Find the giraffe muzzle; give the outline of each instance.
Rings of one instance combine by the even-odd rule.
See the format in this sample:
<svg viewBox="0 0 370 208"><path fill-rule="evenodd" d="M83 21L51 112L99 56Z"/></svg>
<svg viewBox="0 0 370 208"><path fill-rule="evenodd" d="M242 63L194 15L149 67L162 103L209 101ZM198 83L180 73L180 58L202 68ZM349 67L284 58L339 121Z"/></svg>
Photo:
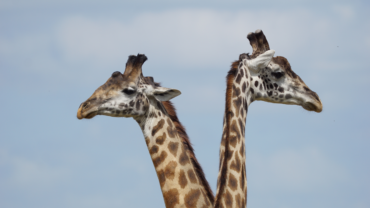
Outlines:
<svg viewBox="0 0 370 208"><path fill-rule="evenodd" d="M85 118L86 119L90 119L97 115L98 113L96 108L91 108L87 109L86 107L89 107L85 104L87 103L82 103L79 108L77 112L77 118L80 119L80 120Z"/></svg>
<svg viewBox="0 0 370 208"><path fill-rule="evenodd" d="M306 110L310 111L314 111L318 113L320 113L321 112L323 108L321 102L319 103L320 102L314 103L310 102L306 102L301 106Z"/></svg>

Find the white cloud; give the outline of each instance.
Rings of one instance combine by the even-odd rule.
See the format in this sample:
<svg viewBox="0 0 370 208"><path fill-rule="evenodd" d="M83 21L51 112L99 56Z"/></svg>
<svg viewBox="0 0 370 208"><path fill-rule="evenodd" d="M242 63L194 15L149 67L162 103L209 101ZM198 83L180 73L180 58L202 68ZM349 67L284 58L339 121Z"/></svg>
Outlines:
<svg viewBox="0 0 370 208"><path fill-rule="evenodd" d="M258 186L255 187L260 190L281 190L305 192L313 191L319 189L324 190L335 184L347 179L348 174L345 169L335 162L330 159L317 148L304 148L306 149L297 150L289 149L281 150L268 156L264 156L254 152L250 154L248 160L252 161L248 165L249 177L251 172L252 171L258 171L258 174L254 173L255 177L253 179Z"/></svg>

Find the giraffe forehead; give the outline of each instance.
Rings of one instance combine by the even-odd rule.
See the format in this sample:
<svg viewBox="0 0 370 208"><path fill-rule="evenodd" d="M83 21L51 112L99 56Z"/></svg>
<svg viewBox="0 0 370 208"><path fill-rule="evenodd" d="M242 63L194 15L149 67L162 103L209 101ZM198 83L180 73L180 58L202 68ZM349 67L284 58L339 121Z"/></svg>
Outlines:
<svg viewBox="0 0 370 208"><path fill-rule="evenodd" d="M285 71L286 74L294 79L297 79L298 81L303 83L303 81L292 69L289 62L286 58L281 56L277 56L272 59L272 62L280 66L281 69Z"/></svg>
<svg viewBox="0 0 370 208"><path fill-rule="evenodd" d="M135 87L138 92L140 92L144 93L149 88L151 88L151 85L149 85L139 78L140 79L136 81L131 79L130 78L123 75L120 76L110 77L104 84L97 89L94 93L95 96L99 95L112 96L119 94L122 89L129 88L135 89Z"/></svg>

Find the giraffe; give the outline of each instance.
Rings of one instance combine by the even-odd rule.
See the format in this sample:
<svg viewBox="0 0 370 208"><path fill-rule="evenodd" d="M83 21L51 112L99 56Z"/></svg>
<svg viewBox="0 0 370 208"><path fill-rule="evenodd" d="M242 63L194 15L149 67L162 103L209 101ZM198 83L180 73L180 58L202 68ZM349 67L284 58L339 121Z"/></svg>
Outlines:
<svg viewBox="0 0 370 208"><path fill-rule="evenodd" d="M254 101L262 101L292 105L301 105L305 110L318 112L322 112L322 104L317 94L309 89L300 77L293 72L287 59L280 56L274 57L275 50L270 50L268 42L261 29L254 32L256 33L249 33L247 37L253 49L253 54L241 54L238 61L233 62L226 78L227 84L223 131L220 148L220 161L216 195L214 208L228 207L227 208L246 207L247 199L247 185L245 161L245 127L247 114L249 105Z"/></svg>
<svg viewBox="0 0 370 208"><path fill-rule="evenodd" d="M148 59L143 53L136 56L129 56L124 73L114 72L108 80L92 94L93 95L80 105L77 114L77 119L90 119L98 115L103 115L115 117L132 117L139 125L142 131L159 180L166 207L171 208L185 207L190 208L208 208L213 207L214 200L214 196L201 167L196 158L194 152L184 128L177 117L175 109L169 100L181 94L179 90L162 87L151 77L144 77L142 73L142 65Z"/></svg>

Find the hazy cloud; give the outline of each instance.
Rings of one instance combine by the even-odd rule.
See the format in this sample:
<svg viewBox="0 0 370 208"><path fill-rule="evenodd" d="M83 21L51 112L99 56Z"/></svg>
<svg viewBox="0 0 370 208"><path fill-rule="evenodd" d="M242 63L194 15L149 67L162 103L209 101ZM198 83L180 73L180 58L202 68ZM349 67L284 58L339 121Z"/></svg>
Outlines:
<svg viewBox="0 0 370 208"><path fill-rule="evenodd" d="M333 7L334 11L338 13L339 15L340 13L340 16L346 20L350 20L354 18L355 14L355 12L352 6L348 5L337 5Z"/></svg>
<svg viewBox="0 0 370 208"><path fill-rule="evenodd" d="M68 170L64 168L58 167L53 167L48 164L41 164L35 161L30 160L23 158L12 158L9 162L10 167L12 172L10 180L13 184L21 189L26 190L32 189L34 191L43 191L46 189L52 189L56 185L61 183L63 179L64 179L70 174Z"/></svg>
<svg viewBox="0 0 370 208"><path fill-rule="evenodd" d="M250 169L254 171L258 171L258 178L253 180L259 180L259 186L256 186L261 190L266 190L267 187L281 190L283 189L291 191L300 191L298 192L314 191L318 185L322 188L329 188L333 185L349 178L345 168L330 159L317 148L305 148L300 150L296 149L282 149L268 156L259 154L254 152L249 159L251 162Z"/></svg>

